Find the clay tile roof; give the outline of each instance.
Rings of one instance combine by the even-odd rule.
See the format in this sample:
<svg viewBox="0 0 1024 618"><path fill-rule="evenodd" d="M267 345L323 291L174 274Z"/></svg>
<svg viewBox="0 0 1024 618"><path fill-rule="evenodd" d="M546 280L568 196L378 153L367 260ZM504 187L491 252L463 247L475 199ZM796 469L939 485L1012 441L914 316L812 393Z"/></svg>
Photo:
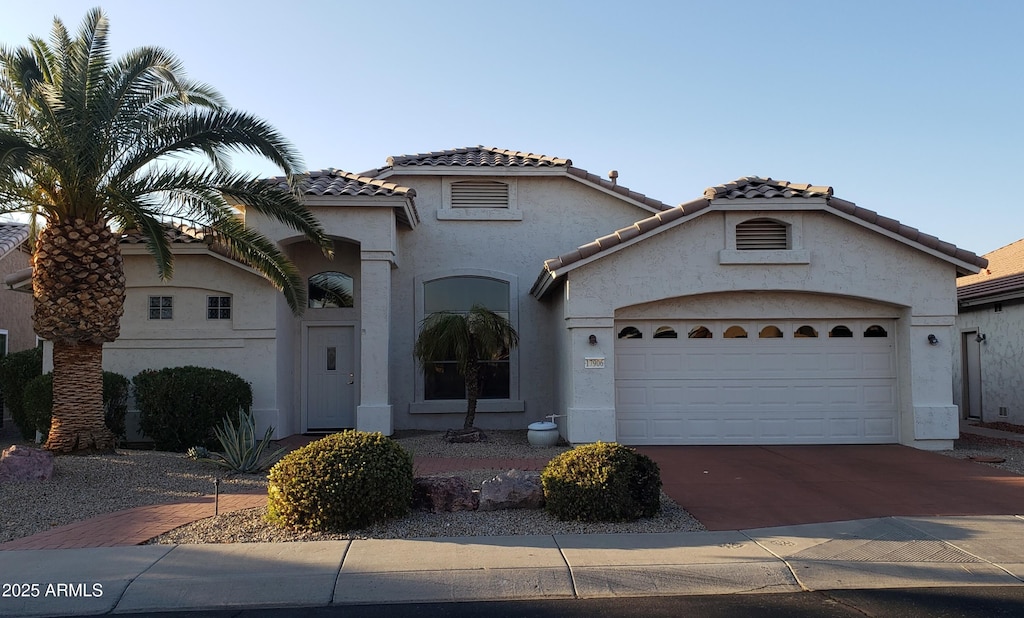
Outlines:
<svg viewBox="0 0 1024 618"><path fill-rule="evenodd" d="M821 186L793 183L754 176L747 176L734 181L706 189L704 195L709 200L719 199L792 198L824 198L830 207L941 253L970 264L983 268L987 265L986 259L911 227L903 225L897 220L883 216L872 210L860 207L853 203L833 196L833 189L828 186Z"/></svg>
<svg viewBox="0 0 1024 618"><path fill-rule="evenodd" d="M311 171L299 180L299 188L303 195L310 196L338 196L342 195L355 196L391 196L412 197L416 195L415 190L382 180L360 175L332 169ZM287 180L283 177L276 177L268 181L283 189L288 189Z"/></svg>
<svg viewBox="0 0 1024 618"><path fill-rule="evenodd" d="M997 278L992 278L962 285L958 279L957 298L960 302L1016 292L1019 294L1024 288L1024 272ZM960 277L961 280L969 277Z"/></svg>
<svg viewBox="0 0 1024 618"><path fill-rule="evenodd" d="M809 184L803 184L793 183L754 176L740 178L731 182L707 188L704 193L706 199L749 199L782 197L786 198L799 197L807 198L827 196L832 196L832 188L827 186L813 186Z"/></svg>
<svg viewBox="0 0 1024 618"><path fill-rule="evenodd" d="M1024 238L988 253L983 256L988 262L987 267L983 267L979 273L961 277L957 279L958 287L970 286L982 282L999 279L1013 275L1024 273Z"/></svg>
<svg viewBox="0 0 1024 618"><path fill-rule="evenodd" d="M571 166L571 160L543 155L482 146L476 146L409 155L403 155L388 157L386 165L390 167L411 166L451 166L474 167L564 167Z"/></svg>
<svg viewBox="0 0 1024 618"><path fill-rule="evenodd" d="M544 268L549 272L563 267L609 249L639 236L647 234L656 229L689 214L702 210L707 207L708 203L706 199L699 199L666 210L636 222L632 225L618 230L613 233L586 244L569 253L544 261Z"/></svg>
<svg viewBox="0 0 1024 618"><path fill-rule="evenodd" d="M0 225L0 259L24 243L29 237L30 232L27 224L8 222L2 222Z"/></svg>
<svg viewBox="0 0 1024 618"><path fill-rule="evenodd" d="M210 245L212 250L216 235L214 231L208 229L195 227L185 223L164 222L162 226L165 234L171 244L201 244ZM129 245L136 244L145 244L148 235L137 229L123 231L120 243Z"/></svg>
<svg viewBox="0 0 1024 618"><path fill-rule="evenodd" d="M986 259L910 227L901 224L897 220L882 216L874 211L858 207L852 202L833 197L832 187L787 182L753 176L749 176L727 183L707 188L704 192L704 197L658 213L585 245L574 251L544 262L545 271L551 272L611 248L635 237L647 234L677 219L709 208L715 199L824 198L828 205L840 211L961 261L983 268L988 263ZM1024 272L1024 239L1019 244L1020 272ZM594 176L594 180L613 185ZM581 169L574 175L586 175ZM570 168L569 173L573 174L575 168Z"/></svg>

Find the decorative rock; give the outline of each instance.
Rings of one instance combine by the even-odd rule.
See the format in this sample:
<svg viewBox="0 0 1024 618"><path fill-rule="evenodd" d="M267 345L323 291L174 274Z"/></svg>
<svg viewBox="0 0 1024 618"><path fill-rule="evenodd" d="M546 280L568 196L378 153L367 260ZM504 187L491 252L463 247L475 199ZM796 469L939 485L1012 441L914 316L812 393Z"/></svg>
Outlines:
<svg viewBox="0 0 1024 618"><path fill-rule="evenodd" d="M419 477L414 479L413 494L413 508L420 510L426 510L436 513L440 512L471 511L477 509L479 502L478 496L464 477Z"/></svg>
<svg viewBox="0 0 1024 618"><path fill-rule="evenodd" d="M4 450L0 459L0 482L17 482L49 480L53 474L53 454L48 451L16 445Z"/></svg>
<svg viewBox="0 0 1024 618"><path fill-rule="evenodd" d="M541 508L544 504L544 495L539 473L511 470L482 483L479 501L479 510L486 511L509 509L534 509Z"/></svg>
<svg viewBox="0 0 1024 618"><path fill-rule="evenodd" d="M444 437L445 441L451 443L468 443L487 442L487 436L479 429L474 427L467 429L455 429L447 430Z"/></svg>

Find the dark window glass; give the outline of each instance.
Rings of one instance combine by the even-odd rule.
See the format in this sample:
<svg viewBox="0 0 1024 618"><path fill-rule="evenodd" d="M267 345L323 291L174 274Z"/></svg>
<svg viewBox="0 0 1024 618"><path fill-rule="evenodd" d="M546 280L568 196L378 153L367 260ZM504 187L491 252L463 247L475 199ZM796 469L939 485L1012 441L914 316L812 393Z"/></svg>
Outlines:
<svg viewBox="0 0 1024 618"><path fill-rule="evenodd" d="M154 320L168 320L173 319L173 301L172 297L166 296L149 296L149 319Z"/></svg>
<svg viewBox="0 0 1024 618"><path fill-rule="evenodd" d="M672 327L666 326L662 326L657 328L653 336L654 339L668 338L673 339L678 338L677 332Z"/></svg>
<svg viewBox="0 0 1024 618"><path fill-rule="evenodd" d="M813 327L808 325L805 325L798 328L794 333L794 338L814 338L818 337L818 333Z"/></svg>
<svg viewBox="0 0 1024 618"><path fill-rule="evenodd" d="M843 325L838 325L833 328L829 333L829 338L852 338L853 334L851 330L847 327Z"/></svg>
<svg viewBox="0 0 1024 618"><path fill-rule="evenodd" d="M627 326L621 330L618 334L618 338L623 339L639 339L643 337L643 335L639 329L635 327L631 326Z"/></svg>
<svg viewBox="0 0 1024 618"><path fill-rule="evenodd" d="M465 277L450 277L424 283L424 313L428 314L440 311L466 312L475 304L481 305L508 319L510 303L508 282L482 277L469 276ZM456 362L452 359L444 359L433 362L431 367L424 368L424 400L466 399L465 379L458 372ZM479 363L480 399L510 399L510 383L509 350L502 350L495 358Z"/></svg>
<svg viewBox="0 0 1024 618"><path fill-rule="evenodd" d="M231 320L231 297L227 296L208 296L207 318L213 320Z"/></svg>
<svg viewBox="0 0 1024 618"><path fill-rule="evenodd" d="M713 338L712 332L707 328L703 326L699 326L690 330L688 334L688 338Z"/></svg>
<svg viewBox="0 0 1024 618"><path fill-rule="evenodd" d="M308 308L349 308L354 307L353 280L350 276L339 272L323 272L309 277Z"/></svg>
<svg viewBox="0 0 1024 618"><path fill-rule="evenodd" d="M887 332L882 326L878 325L872 325L867 328L864 332L863 336L866 338L884 338L888 336Z"/></svg>

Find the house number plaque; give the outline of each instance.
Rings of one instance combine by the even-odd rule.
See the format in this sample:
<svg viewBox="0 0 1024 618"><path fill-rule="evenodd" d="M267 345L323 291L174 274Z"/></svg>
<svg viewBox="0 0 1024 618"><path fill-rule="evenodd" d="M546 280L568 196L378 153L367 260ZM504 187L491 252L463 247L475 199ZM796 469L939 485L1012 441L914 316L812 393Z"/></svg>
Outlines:
<svg viewBox="0 0 1024 618"><path fill-rule="evenodd" d="M605 368L605 358L601 357L585 357L585 363L584 367L588 369L601 369Z"/></svg>

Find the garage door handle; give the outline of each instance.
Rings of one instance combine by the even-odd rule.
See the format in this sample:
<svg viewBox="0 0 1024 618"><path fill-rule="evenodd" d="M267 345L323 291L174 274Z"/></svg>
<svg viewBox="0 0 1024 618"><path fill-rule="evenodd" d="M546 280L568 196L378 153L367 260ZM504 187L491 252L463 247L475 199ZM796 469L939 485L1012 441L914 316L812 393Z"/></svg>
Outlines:
<svg viewBox="0 0 1024 618"><path fill-rule="evenodd" d="M354 373L350 373L349 375L349 379L348 384L350 385L354 384Z"/></svg>

